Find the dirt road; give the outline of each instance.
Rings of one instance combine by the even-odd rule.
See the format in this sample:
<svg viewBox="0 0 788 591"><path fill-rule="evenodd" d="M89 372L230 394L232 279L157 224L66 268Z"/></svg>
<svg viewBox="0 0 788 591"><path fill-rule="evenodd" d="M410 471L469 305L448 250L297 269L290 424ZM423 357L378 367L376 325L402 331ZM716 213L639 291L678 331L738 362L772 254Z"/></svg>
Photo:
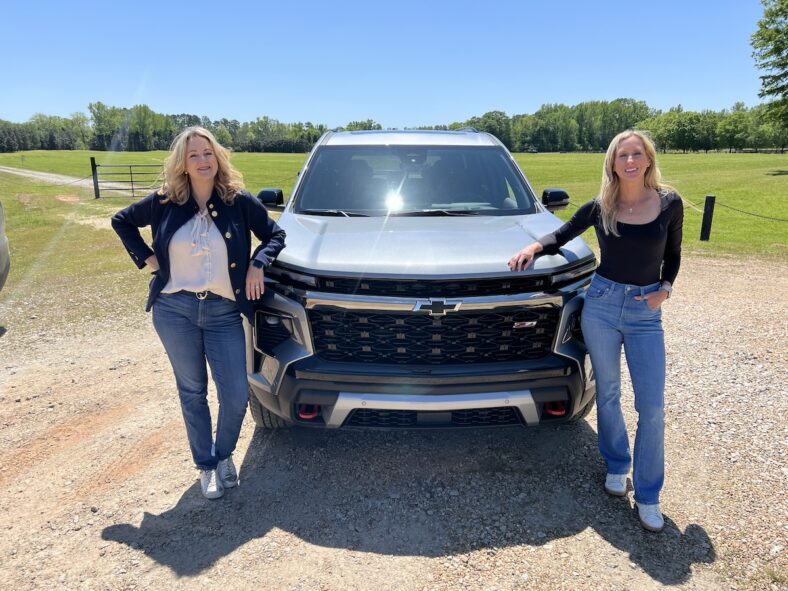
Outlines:
<svg viewBox="0 0 788 591"><path fill-rule="evenodd" d="M610 499L601 490L605 470L596 450L595 418L569 428L434 432L380 433L296 431L256 432L248 416L236 455L243 483L216 502L203 499L196 482L168 362L142 309L108 326L87 318L79 325L57 323L62 300L4 292L0 312L0 438L6 459L0 474L0 584L7 589L403 589L727 589L784 589L788 583L788 498L786 363L788 272L774 263L687 257L665 315L669 364L667 383L667 479L662 500L668 526L660 536L642 531L631 509L632 499ZM628 383L624 403L631 429L635 423Z"/></svg>

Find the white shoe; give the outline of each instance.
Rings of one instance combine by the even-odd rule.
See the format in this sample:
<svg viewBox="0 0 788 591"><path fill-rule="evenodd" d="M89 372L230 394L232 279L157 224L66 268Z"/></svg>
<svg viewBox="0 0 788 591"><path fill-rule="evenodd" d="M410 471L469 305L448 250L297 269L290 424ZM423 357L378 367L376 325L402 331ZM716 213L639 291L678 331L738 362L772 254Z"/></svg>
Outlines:
<svg viewBox="0 0 788 591"><path fill-rule="evenodd" d="M664 519L659 508L659 504L642 504L635 502L637 509L639 520L643 528L652 532L660 532L664 527Z"/></svg>
<svg viewBox="0 0 788 591"><path fill-rule="evenodd" d="M613 496L625 496L627 492L627 474L612 474L608 473L606 477L604 488L607 493Z"/></svg>
<svg viewBox="0 0 788 591"><path fill-rule="evenodd" d="M215 499L220 497L224 494L224 490L222 484L217 477L217 470L201 470L200 479L202 494L209 499Z"/></svg>
<svg viewBox="0 0 788 591"><path fill-rule="evenodd" d="M238 485L238 474L232 459L232 455L224 460L218 461L217 470L218 478L224 488L232 488Z"/></svg>

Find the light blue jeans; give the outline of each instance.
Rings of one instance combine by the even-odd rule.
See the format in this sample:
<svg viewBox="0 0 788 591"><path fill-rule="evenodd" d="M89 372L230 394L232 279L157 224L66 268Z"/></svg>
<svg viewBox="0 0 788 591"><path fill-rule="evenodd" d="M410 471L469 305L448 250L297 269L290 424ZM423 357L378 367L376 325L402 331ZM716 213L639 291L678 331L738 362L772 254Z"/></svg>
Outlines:
<svg viewBox="0 0 788 591"><path fill-rule="evenodd" d="M606 463L608 474L627 474L632 463L626 427L620 404L621 350L623 344L634 392L634 398L638 419L634 450L633 484L635 501L644 504L657 504L664 479L664 404L665 358L664 336L661 321L661 309L651 310L644 300L639 301L634 298L658 290L661 285L636 286L617 283L595 275L586 293L581 325L595 375L599 449Z"/></svg>
<svg viewBox="0 0 788 591"><path fill-rule="evenodd" d="M201 470L215 469L219 460L228 458L235 449L247 407L248 389L245 361L245 340L240 313L236 303L228 299L200 300L185 294L160 294L153 305L153 324L165 348L173 369L194 464ZM213 438L211 415L207 399L208 376L206 366L206 358L216 386L219 405L215 442Z"/></svg>

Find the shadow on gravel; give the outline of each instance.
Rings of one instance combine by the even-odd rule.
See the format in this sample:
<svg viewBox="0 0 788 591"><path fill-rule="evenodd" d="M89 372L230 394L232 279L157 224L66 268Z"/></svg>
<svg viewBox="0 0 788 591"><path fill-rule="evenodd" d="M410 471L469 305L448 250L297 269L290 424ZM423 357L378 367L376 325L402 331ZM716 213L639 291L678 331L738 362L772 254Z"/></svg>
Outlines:
<svg viewBox="0 0 788 591"><path fill-rule="evenodd" d="M122 523L105 528L101 537L138 548L179 575L196 575L249 541L264 537L273 527L295 535L310 544L382 554L435 557L517 545L541 546L591 528L611 545L624 552L657 582L676 585L689 579L692 563L713 563L716 554L705 530L694 523L681 533L666 514L666 529L659 536L642 530L628 500L608 497L602 490L604 467L596 449L596 434L585 422L575 425L556 428L438 432L332 432L295 429L266 434L257 429L240 469L241 487L229 490L220 501L203 500L197 484L187 490L174 508L159 515L146 513L140 527ZM264 541L256 552L279 552Z"/></svg>

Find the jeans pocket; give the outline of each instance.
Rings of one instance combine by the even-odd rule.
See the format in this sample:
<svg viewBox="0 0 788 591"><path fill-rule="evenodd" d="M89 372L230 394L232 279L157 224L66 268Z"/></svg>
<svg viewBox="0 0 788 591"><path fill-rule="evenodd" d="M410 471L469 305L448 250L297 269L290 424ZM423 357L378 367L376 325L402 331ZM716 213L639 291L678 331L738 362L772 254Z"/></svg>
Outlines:
<svg viewBox="0 0 788 591"><path fill-rule="evenodd" d="M637 302L640 304L639 307L640 313L644 318L655 319L661 316L661 306L653 309L649 306L647 301L644 299Z"/></svg>
<svg viewBox="0 0 788 591"><path fill-rule="evenodd" d="M610 290L610 286L596 285L592 282L592 284L588 288L586 292L586 299L599 299L605 296Z"/></svg>

